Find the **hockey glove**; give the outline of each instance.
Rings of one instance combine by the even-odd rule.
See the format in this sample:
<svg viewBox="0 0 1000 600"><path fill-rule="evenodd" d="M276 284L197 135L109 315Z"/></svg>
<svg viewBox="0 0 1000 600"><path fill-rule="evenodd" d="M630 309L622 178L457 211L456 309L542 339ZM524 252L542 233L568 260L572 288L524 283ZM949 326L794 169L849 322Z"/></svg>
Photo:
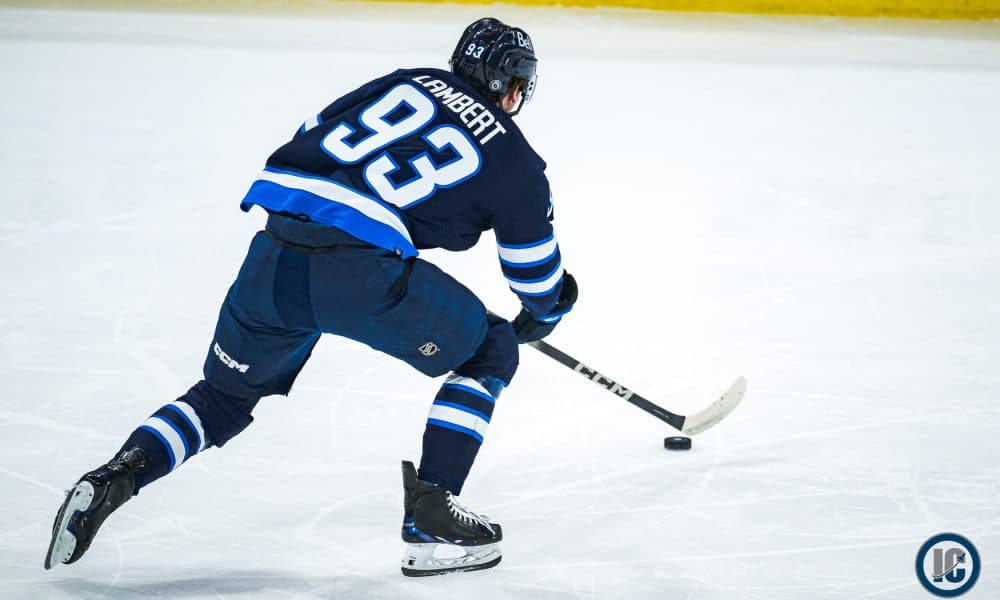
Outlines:
<svg viewBox="0 0 1000 600"><path fill-rule="evenodd" d="M537 320L524 307L512 322L515 336L519 343L524 343L538 341L550 334L564 315L571 310L578 297L578 288L574 277L565 271L559 298L554 308L549 313Z"/></svg>

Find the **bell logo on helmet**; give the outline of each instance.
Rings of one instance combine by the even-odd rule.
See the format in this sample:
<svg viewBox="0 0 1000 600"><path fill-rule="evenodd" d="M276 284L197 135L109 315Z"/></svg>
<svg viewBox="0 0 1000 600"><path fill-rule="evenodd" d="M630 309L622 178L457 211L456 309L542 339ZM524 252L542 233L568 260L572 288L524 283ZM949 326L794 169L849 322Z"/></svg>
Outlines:
<svg viewBox="0 0 1000 600"><path fill-rule="evenodd" d="M531 41L529 37L521 31L516 30L517 43L521 47L533 52L533 49Z"/></svg>

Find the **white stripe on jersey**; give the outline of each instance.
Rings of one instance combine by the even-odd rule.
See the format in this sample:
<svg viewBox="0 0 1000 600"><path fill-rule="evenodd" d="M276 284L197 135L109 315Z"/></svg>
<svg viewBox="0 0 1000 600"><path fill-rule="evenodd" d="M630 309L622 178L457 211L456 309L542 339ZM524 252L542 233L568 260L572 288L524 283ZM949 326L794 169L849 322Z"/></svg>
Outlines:
<svg viewBox="0 0 1000 600"><path fill-rule="evenodd" d="M281 173L265 170L258 175L258 181L267 181L287 188L301 190L354 209L371 219L381 223L393 229L398 233L412 246L412 242L409 232L396 213L383 206L377 201L332 181L298 176L288 173Z"/></svg>
<svg viewBox="0 0 1000 600"><path fill-rule="evenodd" d="M513 291L529 295L543 295L553 290L559 282L563 275L563 270L560 263L548 277L539 281L531 282L524 282L513 280L508 277L509 286Z"/></svg>
<svg viewBox="0 0 1000 600"><path fill-rule="evenodd" d="M515 265L538 262L552 256L556 251L558 247L557 241L554 235L549 239L539 242L535 245L524 245L520 247L508 247L503 245L498 242L498 250L501 260L510 264Z"/></svg>
<svg viewBox="0 0 1000 600"><path fill-rule="evenodd" d="M304 122L302 128L303 132L309 131L311 129L319 125L319 114L311 117Z"/></svg>

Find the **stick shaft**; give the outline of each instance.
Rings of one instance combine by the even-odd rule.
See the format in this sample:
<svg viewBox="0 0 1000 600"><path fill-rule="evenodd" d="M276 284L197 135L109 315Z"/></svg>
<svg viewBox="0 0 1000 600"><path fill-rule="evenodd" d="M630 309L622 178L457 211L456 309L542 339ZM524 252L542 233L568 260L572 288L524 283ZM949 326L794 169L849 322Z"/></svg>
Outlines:
<svg viewBox="0 0 1000 600"><path fill-rule="evenodd" d="M579 373L623 399L667 423L679 431L683 431L685 417L667 410L644 398L640 395L623 386L612 379L543 341L539 340L527 344L574 371Z"/></svg>

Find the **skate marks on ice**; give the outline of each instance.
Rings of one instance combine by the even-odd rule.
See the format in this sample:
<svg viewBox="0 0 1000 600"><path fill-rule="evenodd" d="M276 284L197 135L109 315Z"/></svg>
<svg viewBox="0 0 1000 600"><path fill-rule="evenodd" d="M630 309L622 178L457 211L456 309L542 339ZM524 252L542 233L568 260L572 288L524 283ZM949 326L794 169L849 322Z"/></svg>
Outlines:
<svg viewBox="0 0 1000 600"><path fill-rule="evenodd" d="M203 598L233 598L371 600L398 600L402 598L463 598L474 597L480 600L513 600L526 597L535 600L571 600L591 596L568 590L562 584L544 585L544 575L534 583L511 581L495 568L492 572L472 572L423 578L403 578L398 571L398 565L393 565L392 573L382 573L376 570L370 575L335 575L267 569L201 569L176 577L125 577L111 583L80 577L66 577L52 584L66 598L77 600L134 600L138 598L198 599Z"/></svg>
<svg viewBox="0 0 1000 600"><path fill-rule="evenodd" d="M0 466L0 476L5 476L37 487L50 493L53 499L57 499L62 498L64 492L58 488L23 473L11 470L5 467Z"/></svg>
<svg viewBox="0 0 1000 600"><path fill-rule="evenodd" d="M66 578L53 584L69 597L84 600L133 600L137 598L242 598L246 597L275 598L391 598L403 591L386 590L383 582L377 577L355 576L333 576L321 574L298 573L273 569L200 569L193 573L185 568L185 574L175 578L158 576L120 579L112 585L96 580L72 577Z"/></svg>

